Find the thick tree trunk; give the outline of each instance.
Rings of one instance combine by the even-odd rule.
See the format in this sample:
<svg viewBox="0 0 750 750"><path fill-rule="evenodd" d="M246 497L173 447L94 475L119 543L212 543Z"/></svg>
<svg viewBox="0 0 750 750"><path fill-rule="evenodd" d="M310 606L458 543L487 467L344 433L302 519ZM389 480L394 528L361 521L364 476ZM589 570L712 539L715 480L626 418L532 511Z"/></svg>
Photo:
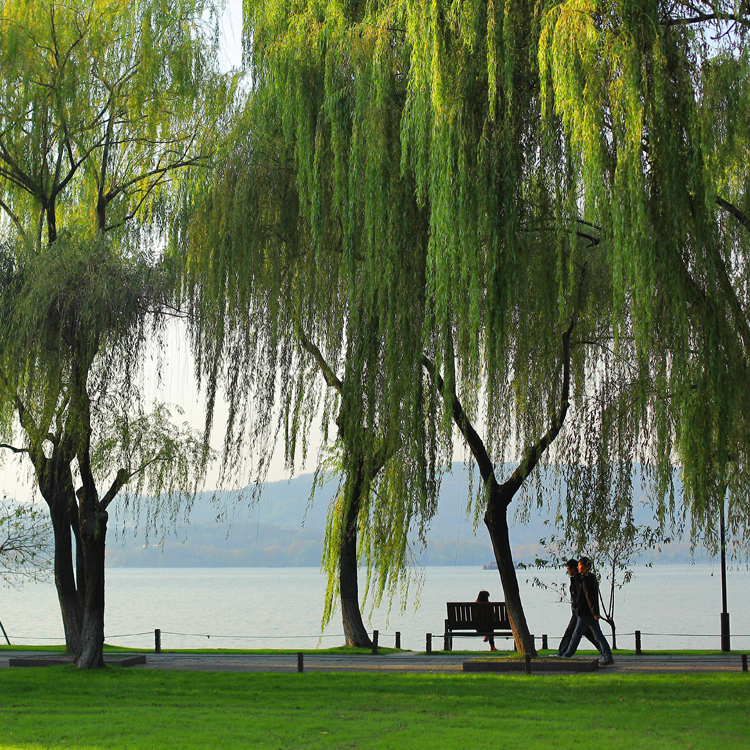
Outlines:
<svg viewBox="0 0 750 750"><path fill-rule="evenodd" d="M339 565L339 585L343 628L347 646L371 648L372 642L367 632L362 618L358 590L357 531L357 520L360 504L361 478L358 476L353 495L347 514L344 531L340 542Z"/></svg>
<svg viewBox="0 0 750 750"><path fill-rule="evenodd" d="M80 649L75 662L78 669L88 669L104 667L103 653L104 635L105 571L105 548L108 514L98 509L98 502L94 502L92 507L82 498L80 512L80 534L83 551L83 559L86 588Z"/></svg>
<svg viewBox="0 0 750 750"><path fill-rule="evenodd" d="M506 607L517 650L521 654L537 655L534 640L530 633L523 609L516 573L512 557L507 520L507 509L509 502L502 497L501 487L493 480L485 516L485 523L488 529L494 552L503 589Z"/></svg>
<svg viewBox="0 0 750 750"><path fill-rule="evenodd" d="M66 643L66 653L77 654L80 648L83 619L83 608L74 576L70 512L66 503L59 501L48 502L54 537L54 576L63 623Z"/></svg>

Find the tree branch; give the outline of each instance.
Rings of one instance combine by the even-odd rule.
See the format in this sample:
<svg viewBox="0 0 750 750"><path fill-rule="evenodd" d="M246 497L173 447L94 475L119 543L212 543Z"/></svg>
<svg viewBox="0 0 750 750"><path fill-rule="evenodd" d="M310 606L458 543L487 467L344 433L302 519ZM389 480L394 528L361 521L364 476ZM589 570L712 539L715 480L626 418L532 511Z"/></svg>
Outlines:
<svg viewBox="0 0 750 750"><path fill-rule="evenodd" d="M19 454L24 453L28 454L30 452L28 448L18 448L11 445L10 444L0 443L0 448L8 449L15 453Z"/></svg>
<svg viewBox="0 0 750 750"><path fill-rule="evenodd" d="M316 345L308 340L301 326L297 325L297 334L301 345L315 358L316 362L324 377L328 386L335 388L337 392L341 395L343 390L343 383L336 375L323 357L320 351Z"/></svg>
<svg viewBox="0 0 750 750"><path fill-rule="evenodd" d="M481 438L474 428L464 410L464 409L453 387L448 395L451 400L451 408L454 421L469 447L477 463L482 479L485 484L489 481L496 481L494 473L494 467ZM445 384L442 377L433 362L424 354L423 359L423 365L445 399Z"/></svg>
<svg viewBox="0 0 750 750"><path fill-rule="evenodd" d="M575 316L562 336L563 352L563 383L559 408L553 413L550 428L541 439L524 451L524 458L510 477L503 483L502 487L510 492L510 496L513 496L536 466L544 452L557 436L561 429L569 407L570 363L570 338L576 322Z"/></svg>
<svg viewBox="0 0 750 750"><path fill-rule="evenodd" d="M750 232L750 219L738 208L728 201L718 196L716 198L716 204L731 214Z"/></svg>
<svg viewBox="0 0 750 750"><path fill-rule="evenodd" d="M121 468L117 473L116 477L108 491L99 503L100 510L106 510L109 504L113 501L120 490L129 480L132 475L126 470Z"/></svg>

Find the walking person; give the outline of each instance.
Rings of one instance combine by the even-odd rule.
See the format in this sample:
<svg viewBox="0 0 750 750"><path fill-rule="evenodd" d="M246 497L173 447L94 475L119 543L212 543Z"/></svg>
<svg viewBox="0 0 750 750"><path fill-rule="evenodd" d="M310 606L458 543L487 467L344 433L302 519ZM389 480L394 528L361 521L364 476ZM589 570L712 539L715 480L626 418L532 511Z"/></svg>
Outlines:
<svg viewBox="0 0 750 750"><path fill-rule="evenodd" d="M564 657L572 657L575 653L582 637L586 630L590 629L598 646L600 653L599 664L603 666L614 664L614 660L608 643L599 626L600 613L599 608L599 590L597 578L591 571L591 560L586 557L581 557L578 563L578 570L581 577L580 592L578 596L576 609L577 621Z"/></svg>
<svg viewBox="0 0 750 750"><path fill-rule="evenodd" d="M581 589L581 577L578 568L578 559L572 558L566 562L566 571L570 578L569 590L570 594L571 612L571 617L559 645L556 656L561 657L565 654L569 645L578 620L577 611L577 604ZM590 629L587 629L583 634L597 649L601 653L600 645L594 638Z"/></svg>

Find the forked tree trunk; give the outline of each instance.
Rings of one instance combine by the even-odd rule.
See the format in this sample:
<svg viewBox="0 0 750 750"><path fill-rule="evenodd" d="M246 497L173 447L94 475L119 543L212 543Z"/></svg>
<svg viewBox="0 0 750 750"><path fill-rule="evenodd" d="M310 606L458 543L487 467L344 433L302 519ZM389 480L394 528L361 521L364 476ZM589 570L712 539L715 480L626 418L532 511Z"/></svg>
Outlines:
<svg viewBox="0 0 750 750"><path fill-rule="evenodd" d="M575 324L575 318L562 336L563 352L563 379L560 406L553 416L550 428L539 440L525 450L523 459L511 476L502 485L497 482L493 465L484 443L472 425L453 387L448 390L434 363L427 357L423 357L423 365L433 379L444 398L450 402L453 420L469 446L477 464L487 497L485 520L490 536L504 592L506 607L517 650L522 654L537 655L535 645L526 621L512 557L507 519L507 509L518 491L536 466L544 453L560 432L569 406L570 360L570 337Z"/></svg>

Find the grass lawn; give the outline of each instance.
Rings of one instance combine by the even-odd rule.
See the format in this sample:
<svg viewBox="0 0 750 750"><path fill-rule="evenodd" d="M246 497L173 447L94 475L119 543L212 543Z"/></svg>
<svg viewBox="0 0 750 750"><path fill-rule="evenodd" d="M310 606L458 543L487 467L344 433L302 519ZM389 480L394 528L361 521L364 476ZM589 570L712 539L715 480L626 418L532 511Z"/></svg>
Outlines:
<svg viewBox="0 0 750 750"><path fill-rule="evenodd" d="M0 748L109 748L141 750L148 748L392 748L399 750L550 748L556 749L653 748L750 748L750 681L747 674L689 675L630 675L600 674L572 676L345 674L288 674L177 672L111 668L94 673L80 673L71 667L0 670Z"/></svg>

